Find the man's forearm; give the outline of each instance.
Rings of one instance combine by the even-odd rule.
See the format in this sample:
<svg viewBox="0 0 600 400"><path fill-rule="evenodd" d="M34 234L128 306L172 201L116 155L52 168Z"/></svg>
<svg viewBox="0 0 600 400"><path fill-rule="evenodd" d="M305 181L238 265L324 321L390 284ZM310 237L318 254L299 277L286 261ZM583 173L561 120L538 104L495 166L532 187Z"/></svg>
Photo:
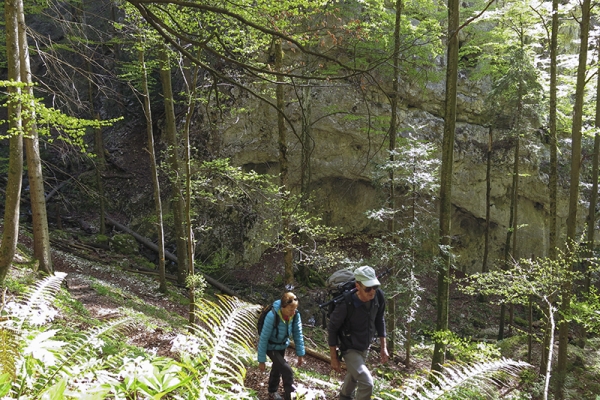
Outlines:
<svg viewBox="0 0 600 400"><path fill-rule="evenodd" d="M380 345L382 349L387 347L386 337L380 337Z"/></svg>
<svg viewBox="0 0 600 400"><path fill-rule="evenodd" d="M330 351L330 355L331 359L337 358L337 347L335 346L329 346Z"/></svg>

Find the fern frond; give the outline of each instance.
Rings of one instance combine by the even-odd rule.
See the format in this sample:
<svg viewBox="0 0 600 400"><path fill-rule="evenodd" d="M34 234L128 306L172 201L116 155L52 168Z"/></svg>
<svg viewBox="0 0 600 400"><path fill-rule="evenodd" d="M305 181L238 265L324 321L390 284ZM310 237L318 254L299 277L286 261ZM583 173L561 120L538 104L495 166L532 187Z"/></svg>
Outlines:
<svg viewBox="0 0 600 400"><path fill-rule="evenodd" d="M198 398L210 398L209 394L225 391L232 387L243 387L245 372L243 361L243 355L249 353L255 337L255 329L259 306L250 304L233 297L220 295L217 303L204 299L196 304L196 313L197 319L202 322L193 326L194 335L201 340L205 349L201 358L197 358L197 381L194 383Z"/></svg>
<svg viewBox="0 0 600 400"><path fill-rule="evenodd" d="M53 314L50 305L60 289L61 284L67 273L58 272L54 275L49 276L37 282L34 286L27 289L19 297L19 301L3 304L2 313L0 317L0 374L8 373L14 383L17 376L16 365L21 356L20 351L23 345L26 332L22 329L24 325L39 325L52 318Z"/></svg>
<svg viewBox="0 0 600 400"><path fill-rule="evenodd" d="M11 318L17 322L17 330L21 330L22 326L26 323L36 325L40 325L46 322L46 316L51 305L60 289L62 282L67 274L63 272L56 272L55 274L47 277L37 282L32 288L28 288L20 297L22 306L19 312L12 312Z"/></svg>
<svg viewBox="0 0 600 400"><path fill-rule="evenodd" d="M499 384L506 386L509 384L492 378L498 373L504 373L516 378L521 369L533 367L525 362L503 358L495 361L482 362L470 365L459 364L451 366L442 366L442 372L432 371L430 377L423 377L411 380L400 390L400 397L396 397L392 396L393 399L407 399L430 400L438 399L462 387L476 384L478 389L482 391L490 391Z"/></svg>
<svg viewBox="0 0 600 400"><path fill-rule="evenodd" d="M18 333L6 324L0 324L0 375L7 373L13 382L16 378L16 362L20 356L19 350L20 348L20 337Z"/></svg>
<svg viewBox="0 0 600 400"><path fill-rule="evenodd" d="M40 395L64 376L73 377L72 370L74 366L78 366L86 363L89 358L89 350L93 350L100 343L101 339L116 339L122 335L131 325L133 320L128 317L111 321L90 331L81 333L79 335L69 336L69 341L60 351L55 354L57 359L56 364L48 367L46 371L38 377L35 383L35 389Z"/></svg>

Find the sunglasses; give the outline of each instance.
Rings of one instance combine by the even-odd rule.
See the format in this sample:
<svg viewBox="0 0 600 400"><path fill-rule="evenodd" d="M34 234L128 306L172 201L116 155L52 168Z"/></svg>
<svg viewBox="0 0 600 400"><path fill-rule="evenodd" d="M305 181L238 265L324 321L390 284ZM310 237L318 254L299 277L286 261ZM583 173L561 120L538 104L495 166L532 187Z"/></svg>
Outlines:
<svg viewBox="0 0 600 400"><path fill-rule="evenodd" d="M364 290L366 293L370 293L372 290L376 290L380 287L378 286L367 287L363 285L362 285Z"/></svg>

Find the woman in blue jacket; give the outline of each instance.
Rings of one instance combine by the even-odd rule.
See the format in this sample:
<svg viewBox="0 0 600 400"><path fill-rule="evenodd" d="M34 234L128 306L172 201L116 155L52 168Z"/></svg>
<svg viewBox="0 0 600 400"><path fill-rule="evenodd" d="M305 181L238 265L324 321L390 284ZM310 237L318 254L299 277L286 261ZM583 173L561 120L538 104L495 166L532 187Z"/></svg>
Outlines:
<svg viewBox="0 0 600 400"><path fill-rule="evenodd" d="M266 355L272 360L272 367L269 378L268 385L269 399L278 400L283 399L277 392L280 380L283 380L284 392L284 400L291 400L291 394L296 389L293 385L293 372L290 366L284 358L286 349L290 343L290 338L293 338L298 359L297 365L302 366L305 351L300 314L297 309L298 305L298 299L292 292L286 292L281 299L274 302L272 309L265 317L258 344L258 355L259 369L265 372Z"/></svg>

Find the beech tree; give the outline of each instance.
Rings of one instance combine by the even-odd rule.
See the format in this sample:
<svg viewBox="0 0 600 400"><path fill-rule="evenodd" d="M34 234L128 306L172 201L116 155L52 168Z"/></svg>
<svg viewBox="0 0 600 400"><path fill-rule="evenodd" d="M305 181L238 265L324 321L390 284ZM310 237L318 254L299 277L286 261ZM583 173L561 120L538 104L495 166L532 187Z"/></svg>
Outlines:
<svg viewBox="0 0 600 400"><path fill-rule="evenodd" d="M577 211L579 200L579 188L581 164L581 151L583 107L586 79L588 44L590 21L590 0L583 0L581 4L580 37L579 62L577 72L577 78L575 98L575 103L573 107L573 115L571 137L571 161L569 203L567 222L567 248L572 249L574 244L577 240ZM572 281L567 281L561 287L561 305L560 309L562 317L559 323L559 345L556 376L557 380L556 391L556 398L561 400L564 396L564 383L567 366L567 358L569 338L569 322L567 318L570 312L570 305L572 293ZM571 263L567 270L572 271L574 267Z"/></svg>
<svg viewBox="0 0 600 400"><path fill-rule="evenodd" d="M440 175L440 215L439 219L440 229L440 260L438 271L438 278L436 304L437 309L436 332L442 334L448 331L449 291L449 285L451 264L450 245L452 206L451 198L452 188L455 128L456 122L456 103L458 74L459 26L459 12L460 2L456 0L448 0L448 7L446 85L444 119L444 127L441 170ZM439 372L445 360L445 344L440 336L435 340L431 369Z"/></svg>
<svg viewBox="0 0 600 400"><path fill-rule="evenodd" d="M595 246L595 235L597 214L596 209L598 197L598 189L600 150L600 63L597 67L596 102L594 125L595 129L594 138L594 148L592 158L592 187L590 196L586 226L587 256L592 257ZM584 292L589 293L591 282L589 271L584 271L585 275ZM600 45L600 39L598 39L597 45Z"/></svg>
<svg viewBox="0 0 600 400"><path fill-rule="evenodd" d="M559 23L558 0L552 0L552 14L550 38L550 67L549 108L549 124L550 146L550 170L549 187L550 191L549 218L550 225L549 240L549 254L552 259L556 254L558 232L557 225L557 195L558 167L557 118L557 58L558 36Z"/></svg>
<svg viewBox="0 0 600 400"><path fill-rule="evenodd" d="M156 223L156 233L158 252L158 262L159 292L167 293L165 239L160 180L156 154L156 148L154 138L154 122L152 110L150 75L160 66L155 58L149 61L145 58L147 53L151 53L151 49L156 48L158 43L157 39L142 21L131 18L128 25L132 32L127 32L134 43L132 53L137 52L137 63L125 66L125 76L128 80L132 89L142 104L146 124L147 150L150 159L151 175L153 186L153 193ZM132 17L128 13L127 18ZM139 87L135 86L139 81Z"/></svg>
<svg viewBox="0 0 600 400"><path fill-rule="evenodd" d="M33 85L29 56L29 49L27 37L23 1L18 0L17 18L19 37L18 41L19 45L20 69L21 80L27 85L27 101L22 104L24 136L29 184L30 199L32 215L32 224L34 240L34 256L39 263L39 268L48 275L53 273L52 259L50 253L50 242L46 208L44 183L39 146L39 138L36 119Z"/></svg>
<svg viewBox="0 0 600 400"><path fill-rule="evenodd" d="M281 223L281 240L277 241L281 248L284 258L284 285L293 285L293 251L296 234L292 234L292 217L288 213L296 207L289 204L291 198L286 193L290 191L287 173L288 163L286 130L290 130L294 136L299 137L294 125L285 114L284 91L292 78L305 80L312 79L324 81L332 78L332 74L319 74L308 76L296 74L283 63L282 42L315 57L321 57L326 62L340 66L350 74L354 72L333 57L309 49L316 37L296 35L294 26L310 20L311 14L321 10L311 2L286 2L279 4L260 4L261 11L257 12L252 8L224 6L216 7L193 3L185 3L187 13L181 13L168 4L156 4L151 1L129 1L170 45L191 63L213 77L217 89L217 82L239 87L275 108L277 119L280 179L282 192ZM276 98L259 86L253 86L253 78L274 84ZM212 27L211 34L202 39L203 33L197 35L193 28L199 19L206 26ZM220 61L236 69L240 68L250 73L244 79L219 65ZM273 59L264 60L263 51L272 44ZM218 100L219 93L216 89L215 94Z"/></svg>
<svg viewBox="0 0 600 400"><path fill-rule="evenodd" d="M23 140L22 136L21 97L20 55L18 25L18 6L19 0L7 0L4 5L5 16L7 61L9 83L8 88L9 97L8 106L10 142L10 149L4 219L4 226L2 238L0 245L0 284L4 281L14 257L18 240L20 201L22 183L23 161Z"/></svg>
<svg viewBox="0 0 600 400"><path fill-rule="evenodd" d="M142 85L143 106L146 123L148 150L152 172L153 191L155 206L158 252L159 291L166 294L167 290L165 264L165 256L163 214L160 185L155 151L154 140L153 120L152 116L150 94L148 82L148 70L145 58L145 50L140 48L138 61L141 69Z"/></svg>
<svg viewBox="0 0 600 400"><path fill-rule="evenodd" d="M47 107L35 96L31 72L24 14L24 8L22 0L5 4L5 10L8 68L10 81L6 84L9 88L9 99L8 104L10 148L9 175L6 194L5 221L2 244L0 244L0 282L4 279L15 254L19 224L18 218L20 209L19 204L21 193L23 165L23 142L25 142L30 190L30 199L32 214L32 225L34 236L34 256L38 263L35 270L39 267L44 273L53 274L53 269L50 254L50 246L44 186L39 149L39 135L49 135L51 129L56 129L57 137L85 149L82 139L83 134L88 127L97 128L108 125L112 122L91 121L70 117L57 110Z"/></svg>
<svg viewBox="0 0 600 400"><path fill-rule="evenodd" d="M0 247L0 282L4 280L14 256L18 237L21 185L23 166L23 141L25 146L28 169L34 240L34 257L38 260L34 270L40 269L49 275L53 272L47 218L44 187L39 148L39 141L36 123L36 108L34 99L23 5L22 0L5 4L7 55L10 84L9 91L11 95L9 101L10 150L9 169L5 215L5 229ZM17 82L22 82L24 86L18 87Z"/></svg>
<svg viewBox="0 0 600 400"><path fill-rule="evenodd" d="M176 117L175 116L175 101L171 76L171 64L168 46L164 43L160 49L160 57L161 61L160 70L160 74L165 112L165 126L166 140L168 144L168 151L169 172L171 184L171 198L173 218L173 228L175 237L178 266L178 283L183 284L188 273L188 230L186 225L185 208L185 193L184 185L185 179L183 167L181 165L182 152L181 145L181 138L178 134Z"/></svg>

